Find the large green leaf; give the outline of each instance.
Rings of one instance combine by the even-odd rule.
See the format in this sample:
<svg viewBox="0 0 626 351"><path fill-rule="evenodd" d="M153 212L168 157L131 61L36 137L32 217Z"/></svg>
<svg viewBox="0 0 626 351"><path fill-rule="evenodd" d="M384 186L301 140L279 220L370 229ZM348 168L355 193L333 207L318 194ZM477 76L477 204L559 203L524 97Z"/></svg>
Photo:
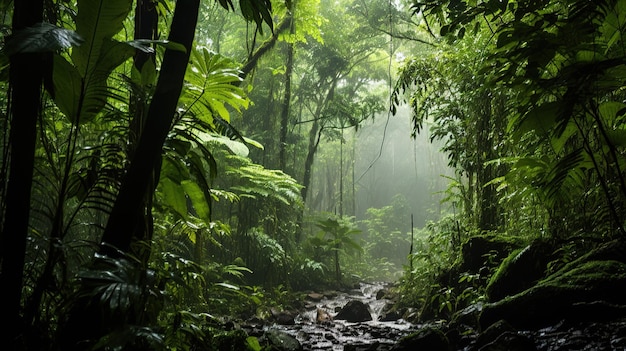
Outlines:
<svg viewBox="0 0 626 351"><path fill-rule="evenodd" d="M528 111L524 116L516 131L515 131L518 137L530 131L534 131L540 135L546 135L554 128L558 114L560 104L556 102L549 102L542 105L540 105Z"/></svg>
<svg viewBox="0 0 626 351"><path fill-rule="evenodd" d="M187 218L188 214L187 207L187 202L184 191L182 186L168 178L161 178L159 185L159 189L163 196L164 202L183 218Z"/></svg>
<svg viewBox="0 0 626 351"><path fill-rule="evenodd" d="M272 12L272 4L270 0L239 0L241 11L244 17L248 21L254 21L257 25L262 34L261 26L264 21L273 30L273 21L271 16ZM233 0L215 0L224 8L228 10L234 10Z"/></svg>
<svg viewBox="0 0 626 351"><path fill-rule="evenodd" d="M608 138L610 143L613 145L622 147L626 146L626 128L624 121L626 114L626 104L614 101L608 101L598 105L598 110Z"/></svg>
<svg viewBox="0 0 626 351"><path fill-rule="evenodd" d="M200 186L196 183L190 180L186 180L181 183L182 187L189 198L194 209L195 209L197 216L201 219L208 221L210 220L210 207L204 192Z"/></svg>
<svg viewBox="0 0 626 351"><path fill-rule="evenodd" d="M124 43L113 40L114 36L123 29L123 23L129 14L133 0L78 0L78 13L76 17L76 32L85 40L81 46L74 48L71 54L72 64L60 57L55 57L53 72L54 91L52 93L59 108L68 118L74 124L89 122L102 110L111 95L107 83L109 77L113 70L132 56L140 43Z"/></svg>
<svg viewBox="0 0 626 351"><path fill-rule="evenodd" d="M53 62L54 67L53 72L53 82L54 90L52 94L55 102L60 111L70 119L74 116L78 116L78 108L82 90L82 81L79 73L77 69L60 55L54 55Z"/></svg>
<svg viewBox="0 0 626 351"><path fill-rule="evenodd" d="M185 94L181 97L181 101L188 108L194 111L197 118L211 125L215 126L214 115L228 122L230 118L229 107L239 111L248 107L250 102L242 88L238 86L241 81L238 69L234 62L220 55L205 49L192 51L190 65L186 75L187 83Z"/></svg>
<svg viewBox="0 0 626 351"><path fill-rule="evenodd" d="M63 28L47 23L39 23L37 25L19 30L14 33L7 40L3 50L9 56L19 53L38 52L53 52L79 45L84 41L82 37L74 31Z"/></svg>
<svg viewBox="0 0 626 351"><path fill-rule="evenodd" d="M72 51L72 60L84 78L89 72L95 68L103 50L103 45L111 39L115 35L123 29L123 23L129 14L133 4L133 0L78 0L78 12L76 18L76 31L84 38L85 42L79 47Z"/></svg>
<svg viewBox="0 0 626 351"><path fill-rule="evenodd" d="M110 95L107 80L114 69L130 58L135 53L135 48L127 43L104 39L101 54L87 76L83 77L75 66L66 61L63 57L56 55L54 61L53 77L55 102L72 123L83 123L91 121L102 109Z"/></svg>
<svg viewBox="0 0 626 351"><path fill-rule="evenodd" d="M605 54L607 54L612 47L622 39L626 23L626 0L619 0L615 2L615 6L612 11L608 11L600 28L600 32L602 33L602 37L605 41Z"/></svg>

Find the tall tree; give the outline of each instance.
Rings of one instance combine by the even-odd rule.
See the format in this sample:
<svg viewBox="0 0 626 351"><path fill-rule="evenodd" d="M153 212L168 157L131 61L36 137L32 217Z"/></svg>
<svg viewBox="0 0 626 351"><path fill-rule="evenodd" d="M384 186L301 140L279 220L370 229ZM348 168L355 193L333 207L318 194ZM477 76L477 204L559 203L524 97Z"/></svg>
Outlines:
<svg viewBox="0 0 626 351"><path fill-rule="evenodd" d="M286 169L286 159L287 137L292 91L292 77L294 66L294 42L286 42L286 67L284 75L284 92L281 110L280 124L279 145L279 168L283 170ZM295 23L292 12L294 11L296 7L294 3L296 0L290 2L290 8L288 8L288 15L290 26L290 33L293 37L295 33Z"/></svg>
<svg viewBox="0 0 626 351"><path fill-rule="evenodd" d="M0 240L0 260L1 264L0 283L5 289L0 308L3 324L1 335L7 349L20 350L28 337L22 333L21 307L25 251L29 225L31 192L37 132L37 123L41 110L41 93L46 64L43 54L35 52L17 52L10 56L10 84L9 91L10 111L9 164L3 164L9 170L3 174L8 174L4 201L2 205L2 228ZM26 0L14 2L12 25L13 33L16 34L43 21L43 0Z"/></svg>

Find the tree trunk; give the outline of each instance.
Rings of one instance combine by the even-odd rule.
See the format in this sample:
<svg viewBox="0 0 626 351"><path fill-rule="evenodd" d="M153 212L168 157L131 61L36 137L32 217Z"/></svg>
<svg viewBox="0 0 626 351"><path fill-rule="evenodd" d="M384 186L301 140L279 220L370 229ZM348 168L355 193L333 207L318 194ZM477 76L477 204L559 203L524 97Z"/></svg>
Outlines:
<svg viewBox="0 0 626 351"><path fill-rule="evenodd" d="M156 4L151 0L138 0L135 10L135 39L145 39L154 40L158 39L158 14L156 8ZM158 178L157 169L155 169L153 175L146 185L146 195L141 205L142 213L135 231L132 235L137 240L141 240L148 242L152 239L154 229L152 211L152 197ZM144 128L147 116L146 102L143 95L139 96L130 96L130 107L133 118L130 123L129 154L134 156L135 148ZM134 57L134 66L141 76L146 63L150 63L152 67L156 70L156 65L155 54L138 50ZM137 256L145 263L149 258L150 254L150 250L143 250ZM151 69L149 65L147 69ZM141 246L145 248L148 246Z"/></svg>
<svg viewBox="0 0 626 351"><path fill-rule="evenodd" d="M133 240L132 233L136 232L137 226L141 224L145 211L143 207L144 199L151 195L147 185L150 183L161 160L162 147L171 128L183 84L184 78L192 47L198 15L200 0L177 0L168 40L181 44L186 48L185 52L167 49L165 52L158 81L146 118L146 122L128 171L123 181L117 198L113 208L102 239L104 253L113 253L107 247L112 247L124 252L130 252Z"/></svg>
<svg viewBox="0 0 626 351"><path fill-rule="evenodd" d="M291 16L287 16L284 21L283 21L275 28L272 36L258 47L252 54L248 60L244 64L241 69L240 78L246 78L249 73L256 67L261 57L262 57L272 49L278 40L279 34L291 27Z"/></svg>
<svg viewBox="0 0 626 351"><path fill-rule="evenodd" d="M3 289L3 297L0 309L0 313L3 322L0 334L4 349L19 350L25 338L20 314L22 294L24 261L30 214L30 204L36 142L36 125L40 112L41 90L43 75L42 54L20 53L10 57L10 114L9 167L2 227L0 262L1 262L0 285ZM43 0L22 0L14 2L13 23L13 30L16 31L43 21Z"/></svg>
<svg viewBox="0 0 626 351"><path fill-rule="evenodd" d="M314 120L309 136L309 143L307 156L305 160L304 168L304 172L301 192L303 203L306 203L307 196L311 181L311 175L314 158L316 152L321 138L322 129L318 120Z"/></svg>
<svg viewBox="0 0 626 351"><path fill-rule="evenodd" d="M333 79L330 87L325 97L320 99L313 117L313 124L309 133L308 153L305 161L301 195L302 195L303 203L306 203L307 195L311 180L311 175L314 158L320 141L323 128L319 120L322 112L334 94L337 79Z"/></svg>
<svg viewBox="0 0 626 351"><path fill-rule="evenodd" d="M286 153L288 124L289 118L291 95L291 83L294 61L294 43L287 43L287 58L285 76L285 90L282 105L280 124L279 153L279 168L284 171L286 170ZM293 20L291 20L291 26L290 33L294 34L294 27Z"/></svg>

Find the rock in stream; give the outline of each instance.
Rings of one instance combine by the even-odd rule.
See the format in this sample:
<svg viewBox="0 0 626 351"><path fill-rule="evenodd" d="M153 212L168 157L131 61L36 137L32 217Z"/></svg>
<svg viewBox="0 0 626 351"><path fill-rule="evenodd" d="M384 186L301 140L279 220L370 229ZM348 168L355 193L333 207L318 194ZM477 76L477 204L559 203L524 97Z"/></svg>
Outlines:
<svg viewBox="0 0 626 351"><path fill-rule="evenodd" d="M415 326L401 319L390 321L379 321L379 317L388 300L376 298L377 293L384 288L384 284L380 283L368 284L362 283L359 287L346 292L318 293L312 293L308 295L307 310L296 315L294 325L284 325L276 324L264 327L267 330L278 330L292 336L300 342L303 350L343 350L362 351L375 350L379 351L390 350L398 340L416 330Z"/></svg>

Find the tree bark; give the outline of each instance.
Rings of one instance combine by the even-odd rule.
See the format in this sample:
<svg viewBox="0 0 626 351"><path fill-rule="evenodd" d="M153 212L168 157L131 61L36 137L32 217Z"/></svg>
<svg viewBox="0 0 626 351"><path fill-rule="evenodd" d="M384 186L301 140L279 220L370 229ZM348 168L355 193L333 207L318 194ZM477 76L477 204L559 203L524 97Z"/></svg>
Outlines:
<svg viewBox="0 0 626 351"><path fill-rule="evenodd" d="M272 49L278 40L279 34L286 30L290 28L291 24L291 16L287 16L275 29L272 36L267 40L260 45L254 52L250 58L245 62L241 69L240 77L245 79L250 72L256 67L260 58L264 56L268 52Z"/></svg>
<svg viewBox="0 0 626 351"><path fill-rule="evenodd" d="M138 0L135 10L135 39L147 39L154 40L158 39L158 14L155 3L151 0ZM141 206L142 210L141 218L138 223L136 230L132 235L136 240L142 240L148 242L152 239L154 230L154 225L152 213L152 197L156 185L155 181L159 178L156 169L151 179L146 185L146 195ZM130 132L129 145L131 149L129 154L133 156L135 148L144 128L147 115L147 102L142 94L141 96L130 96L131 113L133 117L130 126ZM138 50L134 57L134 66L141 76L146 63L150 62L156 71L156 63L155 54ZM146 263L150 255L150 250L144 249L138 255L142 262ZM147 89L147 87L142 87L142 89ZM145 248L149 246L142 246Z"/></svg>
<svg viewBox="0 0 626 351"><path fill-rule="evenodd" d="M2 270L0 274L0 284L4 293L0 309L0 313L3 322L0 335L7 350L20 350L25 341L20 314L21 308L24 263L30 213L30 204L37 131L36 125L40 112L41 91L43 76L42 54L26 53L17 53L10 58L10 130L9 145L10 155L7 187L4 203L0 256ZM22 0L14 2L13 23L13 30L16 31L43 21L43 0Z"/></svg>
<svg viewBox="0 0 626 351"><path fill-rule="evenodd" d="M279 151L279 168L284 171L286 170L286 156L287 136L291 98L291 84L294 62L294 43L287 43L287 58L285 76L285 90L282 105L280 124ZM294 26L293 21L291 18L291 26L290 33L294 34ZM288 16L292 18L292 14Z"/></svg>
<svg viewBox="0 0 626 351"><path fill-rule="evenodd" d="M144 210L144 199L153 195L147 185L152 181L153 175L161 161L162 147L171 128L182 88L185 74L191 51L197 22L200 0L179 0L176 4L168 40L181 44L186 48L185 52L168 49L165 52L158 81L146 118L146 122L140 137L127 173L122 182L119 193L109 218L102 240L104 253L112 254L111 247L115 248L123 252L130 252L133 236L137 228L142 222Z"/></svg>

